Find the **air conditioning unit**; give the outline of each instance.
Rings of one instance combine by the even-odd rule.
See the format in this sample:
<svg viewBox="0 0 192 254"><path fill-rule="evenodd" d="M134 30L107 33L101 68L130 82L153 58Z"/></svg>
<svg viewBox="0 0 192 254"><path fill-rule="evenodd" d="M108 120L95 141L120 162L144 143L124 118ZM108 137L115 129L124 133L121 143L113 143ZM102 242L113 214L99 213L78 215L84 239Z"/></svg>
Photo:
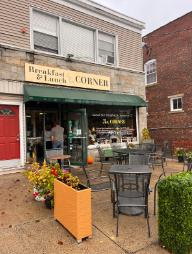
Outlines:
<svg viewBox="0 0 192 254"><path fill-rule="evenodd" d="M114 63L114 56L104 55L103 58L103 62L104 64L113 65Z"/></svg>

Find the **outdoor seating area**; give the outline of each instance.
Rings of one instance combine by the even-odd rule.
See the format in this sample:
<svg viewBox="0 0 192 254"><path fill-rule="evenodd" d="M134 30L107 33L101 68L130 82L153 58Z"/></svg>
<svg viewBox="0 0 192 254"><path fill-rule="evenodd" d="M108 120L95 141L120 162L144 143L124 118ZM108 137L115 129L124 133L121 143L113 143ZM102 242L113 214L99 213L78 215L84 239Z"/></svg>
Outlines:
<svg viewBox="0 0 192 254"><path fill-rule="evenodd" d="M70 244L76 249L80 250L87 246L94 249L97 248L102 252L108 252L111 245L115 251L109 253L117 253L136 252L142 254L144 249L147 253L166 253L167 251L159 246L158 241L157 202L159 180L167 176L175 175L183 170L184 162L179 164L176 157L172 160L171 152L167 150L167 142L162 143L162 152L156 151L155 144L143 144L142 147L127 148L115 147L103 151L98 147L99 154L101 161L89 165L85 167L80 160L80 166L70 166L70 156L66 155L62 155L62 151L47 151L47 163L54 162L51 160L63 159L67 159L69 167L67 171L61 163L61 170L59 164L53 164L49 170L50 175L53 169L53 179L58 182L57 186L62 185L62 181L69 185L69 191L78 191L75 186L85 186L80 192L86 191L87 187L91 189L91 196L89 212L89 219L86 219L88 211L83 212L79 205L83 203L76 204L68 194L62 194L61 190L58 186L55 190L55 209L47 209L45 205L41 202L36 202L30 194L26 196L27 189L30 185L26 177L21 174L15 174L5 179L3 175L0 180L3 187L1 193L6 201L7 195L6 187L15 183L21 187L15 192L19 206L26 206L26 211L30 208L30 212L28 212L22 217L17 218L18 212L13 214L9 206L5 206L5 212L9 219L3 217L3 222L2 226L5 230L5 237L10 223L13 226L18 227L30 220L27 214L31 214L32 225L37 220L41 223L44 228L45 232L51 227L51 231L56 235L50 241L52 244L54 239L58 238L58 241L67 243L68 249ZM62 206L70 201L67 206L70 213L74 215L75 208L79 214L77 218L78 225L82 222L83 234L76 233L76 227L74 223L76 219L65 214L66 209ZM188 162L187 167L184 168L185 172L191 171L192 164ZM45 161L42 167L42 172L49 169ZM31 235L34 235L38 229L35 227L30 229ZM90 194L86 194L86 200L85 204L89 205ZM89 230L86 236L85 228L88 223ZM45 220L49 223L49 227L44 225ZM75 238L80 245L75 246ZM0 242L3 243L4 236L2 236ZM70 224L73 224L73 230L70 229ZM36 191L41 184L34 180L38 183ZM64 179L70 179L70 184ZM46 195L46 198L50 197L51 193ZM39 173L41 170L37 163L38 169ZM17 194L18 191L22 191L22 194ZM60 230L56 233L56 228ZM45 176L40 175L42 179ZM91 254L95 251L89 251ZM33 180L33 172L31 176Z"/></svg>
<svg viewBox="0 0 192 254"><path fill-rule="evenodd" d="M57 253L62 253L64 247L70 253L76 251L84 253L89 249L89 253L101 252L112 253L123 253L130 252L143 253L166 254L167 250L161 248L158 243L158 232L157 215L154 216L154 188L162 172L162 167L155 167L151 175L150 184L153 191L148 197L148 208L150 231L150 239L148 236L148 231L147 220L144 213L138 216L127 216L119 213L118 226L118 237L116 237L117 217L117 205L115 209L115 218L113 218L113 204L111 201L111 190L95 192L91 192L92 226L92 239L88 240L83 240L81 244L77 244L74 237L58 221L54 221L54 209L49 210L42 202L35 201L33 195L25 196L29 185L28 179L20 173L1 176L0 182L1 190L1 200L7 199L1 207L6 209L1 211L7 215L0 220L2 224L0 234L1 238L0 243L2 247L6 249L5 243L10 246L10 250L14 250L14 246L18 246L19 238L25 239L27 236L27 241L25 241L25 248L29 248L29 252L33 252L34 245L30 243L35 240L36 244L39 248L53 253L57 251ZM169 157L167 167L165 164L165 171L171 170L175 172L181 172L183 168L183 164L178 162ZM71 167L72 174L78 176L81 183L87 186L87 180L83 172L83 168L79 167ZM86 171L96 170L100 169L100 161L85 167ZM12 188L14 189L14 195L11 202L7 201L11 198L9 195ZM104 169L107 173L112 165L105 165ZM11 237L8 236L13 228L14 230ZM21 253L22 244L20 244L20 251ZM57 244L62 241L63 245ZM12 224L12 228L8 227ZM114 175L110 174L111 178ZM17 215L22 214L22 216Z"/></svg>

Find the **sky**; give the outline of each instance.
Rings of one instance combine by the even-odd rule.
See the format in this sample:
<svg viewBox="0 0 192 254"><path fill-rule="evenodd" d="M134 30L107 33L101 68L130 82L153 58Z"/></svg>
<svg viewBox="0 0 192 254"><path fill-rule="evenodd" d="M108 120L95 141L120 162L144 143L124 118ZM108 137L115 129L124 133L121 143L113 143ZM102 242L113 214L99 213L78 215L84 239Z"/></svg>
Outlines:
<svg viewBox="0 0 192 254"><path fill-rule="evenodd" d="M143 36L174 20L184 15L192 10L192 0L93 0L93 1L103 5L119 12L136 19L145 23L146 25L146 29L143 29L142 34Z"/></svg>

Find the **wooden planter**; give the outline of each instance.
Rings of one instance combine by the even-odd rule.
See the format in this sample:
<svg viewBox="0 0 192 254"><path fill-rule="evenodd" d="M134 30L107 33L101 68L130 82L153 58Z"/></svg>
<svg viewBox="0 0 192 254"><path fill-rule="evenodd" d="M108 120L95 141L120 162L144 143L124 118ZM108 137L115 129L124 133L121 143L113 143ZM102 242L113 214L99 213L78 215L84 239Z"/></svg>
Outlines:
<svg viewBox="0 0 192 254"><path fill-rule="evenodd" d="M55 219L59 221L77 240L78 243L82 242L82 238L91 237L92 233L91 207L91 189L87 188L78 191L72 188L58 180L54 178L54 215Z"/></svg>

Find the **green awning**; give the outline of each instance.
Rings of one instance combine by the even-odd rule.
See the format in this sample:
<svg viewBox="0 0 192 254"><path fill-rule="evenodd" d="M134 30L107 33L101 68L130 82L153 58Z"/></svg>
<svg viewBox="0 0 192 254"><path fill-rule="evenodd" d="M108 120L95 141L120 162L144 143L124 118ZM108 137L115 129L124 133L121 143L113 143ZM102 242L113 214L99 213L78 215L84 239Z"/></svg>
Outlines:
<svg viewBox="0 0 192 254"><path fill-rule="evenodd" d="M113 105L130 106L147 107L147 103L141 98L140 97L135 95L119 94L104 92L88 91L71 89L61 88L57 88L41 86L28 85L24 85L24 102L31 101L44 101L63 102L87 104L106 105Z"/></svg>

